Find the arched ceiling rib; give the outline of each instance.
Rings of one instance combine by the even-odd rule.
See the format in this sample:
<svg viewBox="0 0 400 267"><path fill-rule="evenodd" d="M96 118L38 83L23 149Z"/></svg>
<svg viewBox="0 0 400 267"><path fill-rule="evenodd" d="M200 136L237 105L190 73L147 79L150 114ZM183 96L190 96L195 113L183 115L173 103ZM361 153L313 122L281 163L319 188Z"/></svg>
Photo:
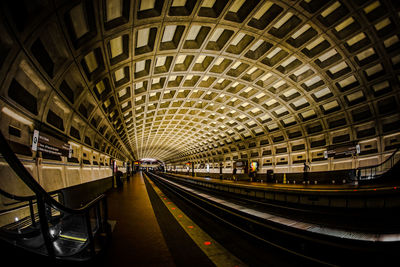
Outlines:
<svg viewBox="0 0 400 267"><path fill-rule="evenodd" d="M313 136L322 136L326 146L335 142L332 132L346 141L360 139L360 132L373 128L377 129L370 136L385 134L385 123L398 120L399 46L399 5L397 1L382 0L360 1L344 1L300 0L296 1L212 0L195 1L159 0L106 0L102 1L57 1L39 14L45 23L21 33L18 37L41 71L46 76L46 67L42 60L35 58L43 52L35 40L39 40L53 62L55 75L49 79L65 100L66 96L60 84L64 80L75 90L73 79L82 80L88 85L77 104L71 107L81 115L80 103L101 102L99 116L107 116L123 147L137 158L155 158L163 160L172 160L196 155L210 149L237 142L247 142L263 136L271 145L298 139L304 141L306 150L310 148ZM15 8L7 4L8 20L14 20ZM81 78L72 78L71 69ZM57 44L56 50L50 44Z"/></svg>

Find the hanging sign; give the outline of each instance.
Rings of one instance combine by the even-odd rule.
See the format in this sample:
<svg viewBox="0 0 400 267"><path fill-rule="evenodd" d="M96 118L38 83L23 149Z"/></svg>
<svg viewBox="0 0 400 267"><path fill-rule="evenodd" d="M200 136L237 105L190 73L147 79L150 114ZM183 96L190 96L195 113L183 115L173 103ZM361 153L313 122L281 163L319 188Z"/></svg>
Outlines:
<svg viewBox="0 0 400 267"><path fill-rule="evenodd" d="M234 164L236 167L243 168L247 165L247 161L235 161Z"/></svg>
<svg viewBox="0 0 400 267"><path fill-rule="evenodd" d="M70 158L72 155L72 149L71 145L60 140L47 134L41 133L37 130L34 130L33 138L32 143L32 150L35 151L43 152L48 153L53 155L64 156Z"/></svg>
<svg viewBox="0 0 400 267"><path fill-rule="evenodd" d="M351 145L338 147L324 151L324 158L327 158L337 156L343 156L359 154L361 152L360 149L360 145L358 144L354 145Z"/></svg>

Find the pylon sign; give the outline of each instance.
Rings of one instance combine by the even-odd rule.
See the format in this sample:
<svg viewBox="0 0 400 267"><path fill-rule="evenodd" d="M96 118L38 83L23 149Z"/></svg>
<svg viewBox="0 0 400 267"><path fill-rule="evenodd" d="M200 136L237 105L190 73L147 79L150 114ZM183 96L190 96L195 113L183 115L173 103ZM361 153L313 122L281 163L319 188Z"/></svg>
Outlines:
<svg viewBox="0 0 400 267"><path fill-rule="evenodd" d="M33 138L32 143L32 151L38 151L48 153L53 155L69 157L69 159L72 155L72 147L71 145L60 140L52 136L42 133L41 134L38 130L34 130Z"/></svg>

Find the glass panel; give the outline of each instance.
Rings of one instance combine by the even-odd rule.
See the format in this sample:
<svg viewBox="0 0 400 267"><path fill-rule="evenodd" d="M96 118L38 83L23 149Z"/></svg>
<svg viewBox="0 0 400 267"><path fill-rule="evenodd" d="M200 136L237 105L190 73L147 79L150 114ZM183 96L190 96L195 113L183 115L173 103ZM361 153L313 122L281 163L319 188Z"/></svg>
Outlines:
<svg viewBox="0 0 400 267"><path fill-rule="evenodd" d="M54 250L56 256L62 257L66 257L75 255L80 254L85 254L88 241L88 236L86 228L85 217L83 214L70 214L66 212L61 212L58 210L53 208L46 204L46 211L47 221L49 229L49 234Z"/></svg>

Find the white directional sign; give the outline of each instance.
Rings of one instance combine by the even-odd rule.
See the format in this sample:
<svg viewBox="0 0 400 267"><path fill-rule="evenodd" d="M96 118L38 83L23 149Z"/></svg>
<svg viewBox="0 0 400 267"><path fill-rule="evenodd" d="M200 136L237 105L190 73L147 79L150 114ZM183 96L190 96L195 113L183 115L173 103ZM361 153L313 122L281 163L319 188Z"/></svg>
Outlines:
<svg viewBox="0 0 400 267"><path fill-rule="evenodd" d="M37 151L37 147L39 139L39 132L38 130L34 130L32 145L32 149L33 151Z"/></svg>

